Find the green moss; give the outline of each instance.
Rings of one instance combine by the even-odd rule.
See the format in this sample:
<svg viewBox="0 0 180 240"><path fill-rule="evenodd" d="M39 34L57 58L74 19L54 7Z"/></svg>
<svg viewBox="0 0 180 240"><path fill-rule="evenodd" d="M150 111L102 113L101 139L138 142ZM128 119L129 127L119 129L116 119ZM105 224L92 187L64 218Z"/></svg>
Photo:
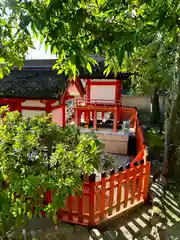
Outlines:
<svg viewBox="0 0 180 240"><path fill-rule="evenodd" d="M164 149L164 136L162 135L158 135L156 131L157 130L152 129L151 130L147 132L145 137L147 142L148 142L149 147L152 151L156 152L157 151L163 151Z"/></svg>

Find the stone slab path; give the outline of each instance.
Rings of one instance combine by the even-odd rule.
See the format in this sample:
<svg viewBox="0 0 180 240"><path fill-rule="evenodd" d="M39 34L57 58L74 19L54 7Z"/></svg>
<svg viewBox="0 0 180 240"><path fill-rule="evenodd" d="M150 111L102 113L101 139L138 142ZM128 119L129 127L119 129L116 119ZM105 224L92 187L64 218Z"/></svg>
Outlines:
<svg viewBox="0 0 180 240"><path fill-rule="evenodd" d="M152 216L152 206L144 205L137 207L134 211L128 212L122 216L105 222L98 227L98 229L89 229L85 227L74 225L69 224L60 222L55 226L52 221L46 218L35 218L30 221L27 225L25 229L27 234L26 240L34 239L41 240L47 239L52 240L118 240L159 240L157 239L168 240L173 239L180 240L180 191L175 190L167 192L164 198L165 209L166 223L166 230L162 232L162 238L158 238L152 230L151 218ZM154 183L151 190L158 194L158 186ZM8 238L11 239L19 239L17 238Z"/></svg>

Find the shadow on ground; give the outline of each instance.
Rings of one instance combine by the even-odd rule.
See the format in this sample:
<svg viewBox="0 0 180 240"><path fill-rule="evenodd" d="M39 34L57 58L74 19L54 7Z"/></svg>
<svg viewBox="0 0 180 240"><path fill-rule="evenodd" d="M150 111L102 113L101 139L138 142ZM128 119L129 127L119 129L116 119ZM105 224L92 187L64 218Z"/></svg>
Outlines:
<svg viewBox="0 0 180 240"><path fill-rule="evenodd" d="M35 218L28 222L24 231L29 235L21 239L29 240L33 239L46 240L44 239L59 240L130 240L134 239L141 240L158 240L157 236L152 233L152 211L161 217L157 217L157 224L162 223L166 226L166 236L170 237L168 238L163 237L159 239L165 240L168 239L180 239L180 188L175 187L172 184L167 190L166 188L165 195L161 186L157 184L152 184L151 189L152 194L154 194L157 200L153 206L143 205L140 206L133 211L130 211L124 215L112 220L107 221L102 224L96 229L92 229L88 231L87 227L76 226L64 223L60 223L55 226L49 219L45 218ZM20 239L15 237L16 238L7 238L10 239ZM159 198L162 200L159 203Z"/></svg>
<svg viewBox="0 0 180 240"><path fill-rule="evenodd" d="M140 207L135 209L134 211L115 219L104 223L100 225L98 229L101 234L98 236L92 236L92 240L118 240L145 239L149 239L154 240L159 238L153 233L152 228L151 219L152 215L152 211L162 216L158 220L157 224L164 222L163 223L166 228L165 232L168 237L175 235L176 239L180 239L180 230L172 230L175 229L180 229L180 227L176 227L177 223L180 223L180 189L171 185L164 193L162 187L158 184L153 184L151 188L152 194L158 197L162 197L160 202L156 201L152 209L152 206L148 206L144 205ZM179 236L177 236L178 231Z"/></svg>
<svg viewBox="0 0 180 240"><path fill-rule="evenodd" d="M120 240L118 239L126 240L133 239L145 236L148 234L151 229L151 207L149 206L142 206L140 207L134 211L113 220L108 221L101 225L98 229L101 233L101 238L99 235L99 240L105 239L106 240ZM93 237L92 239L94 240L98 240L98 238Z"/></svg>

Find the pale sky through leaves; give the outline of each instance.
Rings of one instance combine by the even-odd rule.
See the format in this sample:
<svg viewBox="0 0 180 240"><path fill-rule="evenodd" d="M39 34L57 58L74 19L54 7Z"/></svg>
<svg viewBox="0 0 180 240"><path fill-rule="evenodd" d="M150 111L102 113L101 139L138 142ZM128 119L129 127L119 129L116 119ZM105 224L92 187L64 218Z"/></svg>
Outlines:
<svg viewBox="0 0 180 240"><path fill-rule="evenodd" d="M40 41L36 40L35 39L34 44L35 49L30 49L28 54L27 55L26 59L55 59L56 57L56 56L51 54L50 51L51 50L45 51L45 47L44 44L40 44Z"/></svg>

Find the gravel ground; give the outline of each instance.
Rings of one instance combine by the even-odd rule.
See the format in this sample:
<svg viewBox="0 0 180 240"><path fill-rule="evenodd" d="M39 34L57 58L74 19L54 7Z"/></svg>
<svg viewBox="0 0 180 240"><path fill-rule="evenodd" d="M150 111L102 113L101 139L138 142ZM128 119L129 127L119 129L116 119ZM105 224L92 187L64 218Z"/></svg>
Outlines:
<svg viewBox="0 0 180 240"><path fill-rule="evenodd" d="M121 167L125 167L127 163L129 163L130 162L132 158L128 156L123 155L111 154L109 154L105 153L101 155L101 165L105 164L104 163L104 159L106 155L107 156L114 159L114 161L112 161L112 164L108 170L107 168L107 172L108 172L112 169L113 169L117 170L121 165ZM99 172L95 172L96 176L96 181L100 181L101 179L101 173Z"/></svg>

